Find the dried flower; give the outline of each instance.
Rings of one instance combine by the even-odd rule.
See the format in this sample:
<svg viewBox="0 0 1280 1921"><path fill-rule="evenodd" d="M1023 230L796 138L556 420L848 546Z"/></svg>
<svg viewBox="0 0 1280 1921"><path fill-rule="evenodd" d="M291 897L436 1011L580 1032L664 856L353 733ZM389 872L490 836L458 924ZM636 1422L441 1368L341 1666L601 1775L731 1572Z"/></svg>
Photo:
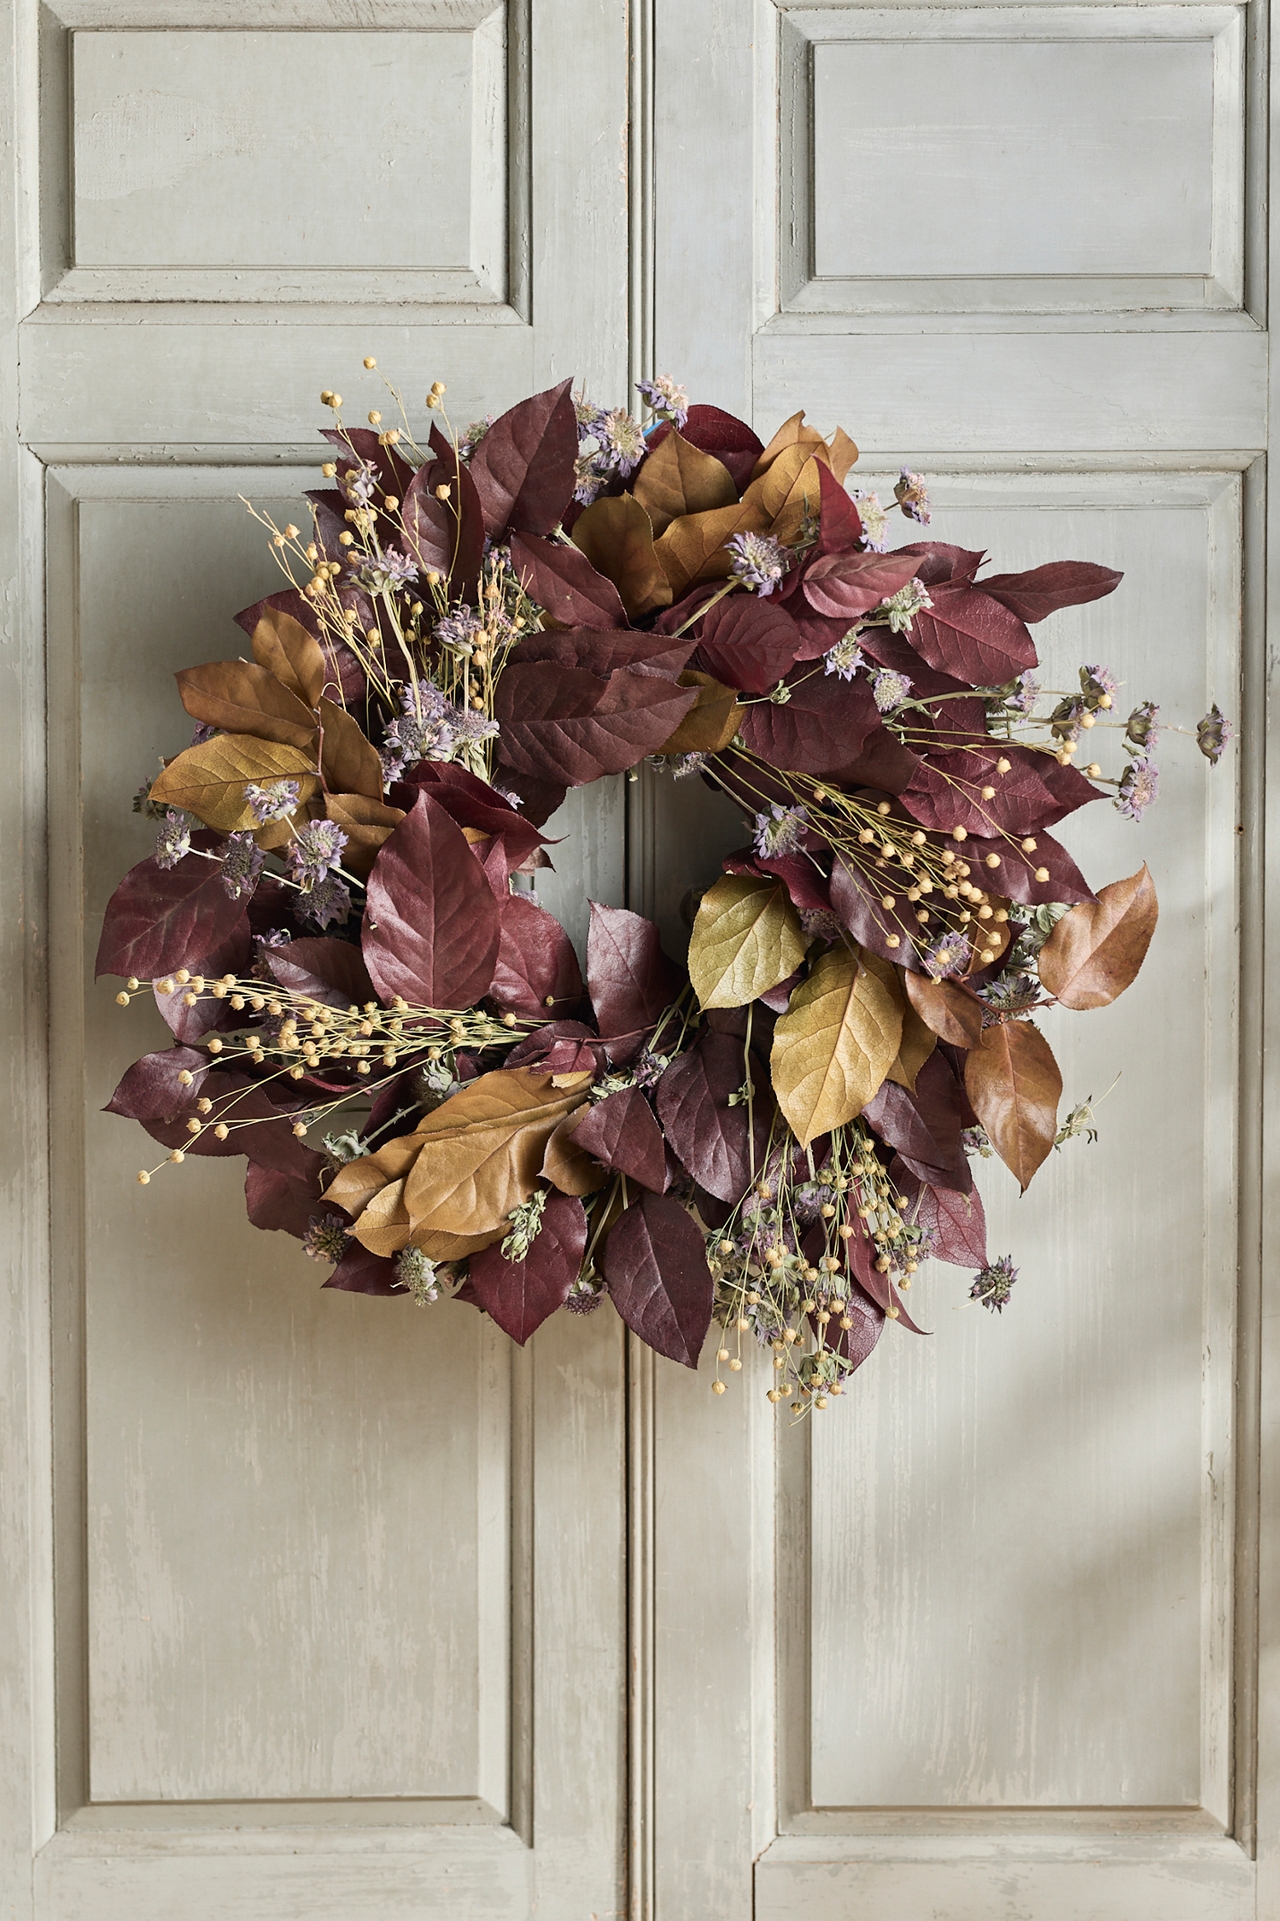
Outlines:
<svg viewBox="0 0 1280 1921"><path fill-rule="evenodd" d="M591 431L597 443L597 452L594 458L597 472L608 477L628 478L642 460L647 449L643 428L625 409L618 408L598 413Z"/></svg>
<svg viewBox="0 0 1280 1921"><path fill-rule="evenodd" d="M1082 690L1091 709L1097 706L1104 696L1112 701L1119 688L1119 682L1107 668L1099 665L1084 665L1078 670Z"/></svg>
<svg viewBox="0 0 1280 1921"><path fill-rule="evenodd" d="M666 763L674 778L679 779L687 778L702 771L709 756L704 752L691 752L686 754L670 756Z"/></svg>
<svg viewBox="0 0 1280 1921"><path fill-rule="evenodd" d="M757 853L766 858L775 858L793 853L799 845L806 827L806 813L803 807L785 807L773 802L768 809L755 815L753 837Z"/></svg>
<svg viewBox="0 0 1280 1921"><path fill-rule="evenodd" d="M982 1158L992 1158L993 1151L985 1129L978 1124L962 1130L960 1140L962 1148L967 1156L977 1155Z"/></svg>
<svg viewBox="0 0 1280 1921"><path fill-rule="evenodd" d="M350 506L363 507L369 505L373 500L379 477L376 467L370 462L344 457L336 477L339 488Z"/></svg>
<svg viewBox="0 0 1280 1921"><path fill-rule="evenodd" d="M297 780L280 779L264 783L248 782L244 788L244 798L259 825L265 825L285 818L295 812L299 804L300 784Z"/></svg>
<svg viewBox="0 0 1280 1921"><path fill-rule="evenodd" d="M230 898L239 899L253 892L264 865L265 855L255 842L251 833L239 832L230 835L224 845L220 879Z"/></svg>
<svg viewBox="0 0 1280 1921"><path fill-rule="evenodd" d="M347 834L335 823L328 820L316 820L308 823L297 832L286 853L286 863L292 876L304 892L310 892L340 865L342 853L347 843Z"/></svg>
<svg viewBox="0 0 1280 1921"><path fill-rule="evenodd" d="M501 1252L504 1258L513 1262L523 1261L540 1230L550 1190L543 1186L506 1216L514 1225L501 1243Z"/></svg>
<svg viewBox="0 0 1280 1921"><path fill-rule="evenodd" d="M969 942L964 935L956 932L945 932L924 952L923 959L926 970L935 980L945 978L963 971L968 966L971 955Z"/></svg>
<svg viewBox="0 0 1280 1921"><path fill-rule="evenodd" d="M603 1288L593 1287L590 1282L579 1277L563 1303L564 1307L573 1314L584 1315L591 1313L600 1305L604 1295Z"/></svg>
<svg viewBox="0 0 1280 1921"><path fill-rule="evenodd" d="M1123 815L1135 821L1140 821L1145 811L1157 799L1159 780L1159 768L1145 753L1134 756L1122 775L1114 805Z"/></svg>
<svg viewBox="0 0 1280 1921"><path fill-rule="evenodd" d="M1197 744L1200 751L1212 764L1216 765L1223 751L1234 735L1232 724L1222 713L1215 702L1208 713L1197 723Z"/></svg>
<svg viewBox="0 0 1280 1921"><path fill-rule="evenodd" d="M355 579L370 593L376 595L395 590L416 579L418 571L414 562L406 555L393 548L388 548L383 553L355 558Z"/></svg>
<svg viewBox="0 0 1280 1921"><path fill-rule="evenodd" d="M668 376L663 375L651 380L641 380L636 383L637 391L654 414L662 419L670 420L677 430L685 426L689 404L689 396L685 389Z"/></svg>
<svg viewBox="0 0 1280 1921"><path fill-rule="evenodd" d="M299 914L323 929L332 924L343 924L351 912L351 897L345 882L331 876L315 885L300 897Z"/></svg>
<svg viewBox="0 0 1280 1921"><path fill-rule="evenodd" d="M824 673L828 675L835 674L847 681L853 679L858 671L867 664L859 646L860 630L856 627L851 629L824 655Z"/></svg>
<svg viewBox="0 0 1280 1921"><path fill-rule="evenodd" d="M334 1263L341 1260L352 1244L352 1237L349 1231L350 1223L345 1217L333 1212L311 1215L301 1243L304 1252L312 1259Z"/></svg>
<svg viewBox="0 0 1280 1921"><path fill-rule="evenodd" d="M1005 696L1004 705L1011 713L1027 715L1031 713L1034 708L1040 692L1040 681L1033 671L1028 670L1020 674L1013 686L1013 690Z"/></svg>
<svg viewBox="0 0 1280 1921"><path fill-rule="evenodd" d="M407 1246L396 1255L394 1265L397 1280L411 1291L415 1304L424 1307L439 1300L442 1291L437 1266L420 1248Z"/></svg>
<svg viewBox="0 0 1280 1921"><path fill-rule="evenodd" d="M886 512L876 492L854 490L852 497L861 522L863 542L868 551L885 552L888 548L888 522Z"/></svg>
<svg viewBox="0 0 1280 1921"><path fill-rule="evenodd" d="M154 858L158 866L164 869L172 869L190 850L190 838L193 822L191 816L182 810L167 810L163 817L163 823L157 836Z"/></svg>
<svg viewBox="0 0 1280 1921"><path fill-rule="evenodd" d="M483 630L483 625L474 609L460 602L453 607L448 614L437 621L433 630L433 639L441 647L464 656L470 656Z"/></svg>
<svg viewBox="0 0 1280 1921"><path fill-rule="evenodd" d="M926 480L923 476L912 472L904 467L894 488L895 497L904 515L924 525L929 524L931 517Z"/></svg>
<svg viewBox="0 0 1280 1921"><path fill-rule="evenodd" d="M1125 740L1145 749L1154 748L1158 741L1160 730L1156 718L1160 710L1158 704L1150 701L1144 701L1131 712L1126 725Z"/></svg>
<svg viewBox="0 0 1280 1921"><path fill-rule="evenodd" d="M911 695L912 680L905 675L885 669L875 675L872 682L873 699L878 710L882 713L890 713L903 705Z"/></svg>
<svg viewBox="0 0 1280 1921"><path fill-rule="evenodd" d="M482 419L471 422L466 428L457 448L459 458L464 462L470 462L479 445L493 422L495 416L489 415Z"/></svg>
<svg viewBox="0 0 1280 1921"><path fill-rule="evenodd" d="M194 747L206 744L215 737L218 730L210 724L199 722L193 730L190 745Z"/></svg>
<svg viewBox="0 0 1280 1921"><path fill-rule="evenodd" d="M727 544L732 574L746 586L755 588L760 595L767 596L783 578L792 560L791 551L772 536L749 532L736 534Z"/></svg>
<svg viewBox="0 0 1280 1921"><path fill-rule="evenodd" d="M1009 1256L1004 1256L978 1271L970 1291L970 1298L980 1302L992 1311L999 1313L1008 1302L1012 1287L1018 1278L1018 1272Z"/></svg>
<svg viewBox="0 0 1280 1921"><path fill-rule="evenodd" d="M842 922L833 910L826 908L803 908L798 911L802 930L808 938L834 939L844 931Z"/></svg>
<svg viewBox="0 0 1280 1921"><path fill-rule="evenodd" d="M884 601L869 618L879 624L887 624L893 633L910 632L915 616L931 607L933 603L924 585L913 577L906 585Z"/></svg>

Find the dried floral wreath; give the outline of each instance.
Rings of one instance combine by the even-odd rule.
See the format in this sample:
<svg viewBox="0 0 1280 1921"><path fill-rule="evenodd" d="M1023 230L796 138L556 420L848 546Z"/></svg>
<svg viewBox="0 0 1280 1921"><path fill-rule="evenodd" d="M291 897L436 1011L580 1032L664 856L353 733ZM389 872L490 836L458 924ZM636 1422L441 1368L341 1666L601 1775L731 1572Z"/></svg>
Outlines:
<svg viewBox="0 0 1280 1921"><path fill-rule="evenodd" d="M844 486L857 449L840 429L827 441L797 414L765 446L746 425L662 379L641 384L648 424L574 400L567 381L454 438L435 385L427 450L371 410L368 428L335 424L308 535L262 518L290 586L237 616L253 652L177 674L197 734L134 802L161 823L156 851L125 877L107 909L97 968L155 1000L175 1039L128 1069L108 1110L136 1119L177 1164L188 1155L247 1155L247 1214L334 1264L328 1288L475 1303L521 1344L554 1309L593 1310L605 1292L638 1338L692 1368L715 1320L718 1393L749 1335L774 1352L770 1400L821 1409L874 1348L926 1255L977 1270L972 1297L1002 1309L1016 1270L989 1255L969 1157L995 1151L1024 1187L1057 1143L1092 1129L1087 1102L1058 1124L1061 1076L1031 1011L1107 1005L1135 978L1157 920L1147 868L1094 893L1050 828L1106 791L1135 820L1156 793L1157 706L1147 700L1119 719L1113 675L1094 664L1040 716L1030 622L1113 591L1120 574L1079 561L978 578L984 555L927 540L888 551L882 503ZM524 879L550 863L544 826L571 788L634 768L646 757L719 788L744 808L753 836L696 905L686 971L664 955L655 925L623 908L592 903L585 963ZM1119 728L1127 760L1117 778L1075 760L1097 724ZM929 522L924 482L906 470L893 492L903 515ZM1216 706L1197 729L1201 752L1216 762L1230 730Z"/></svg>

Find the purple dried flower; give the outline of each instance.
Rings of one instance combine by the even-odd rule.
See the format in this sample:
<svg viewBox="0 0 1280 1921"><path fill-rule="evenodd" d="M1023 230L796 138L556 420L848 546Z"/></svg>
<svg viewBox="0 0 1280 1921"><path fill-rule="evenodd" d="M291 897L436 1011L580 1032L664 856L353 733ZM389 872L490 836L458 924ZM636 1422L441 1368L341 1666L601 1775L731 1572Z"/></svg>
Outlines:
<svg viewBox="0 0 1280 1921"><path fill-rule="evenodd" d="M1125 739L1140 747L1149 750L1156 746L1161 731L1156 718L1160 710L1158 704L1150 701L1144 701L1130 713L1126 726Z"/></svg>
<svg viewBox="0 0 1280 1921"><path fill-rule="evenodd" d="M824 674L829 675L835 674L847 681L852 680L858 671L867 664L859 646L860 630L852 627L824 656Z"/></svg>
<svg viewBox="0 0 1280 1921"><path fill-rule="evenodd" d="M564 1301L563 1305L569 1312L579 1315L590 1314L598 1308L604 1297L604 1290L576 1284Z"/></svg>
<svg viewBox="0 0 1280 1921"><path fill-rule="evenodd" d="M1121 777L1115 803L1119 811L1129 819L1140 821L1146 810L1157 798L1159 782L1159 768L1146 754L1139 754L1133 758Z"/></svg>
<svg viewBox="0 0 1280 1921"><path fill-rule="evenodd" d="M337 478L339 489L352 507L364 507L372 502L379 479L377 470L372 463L344 457Z"/></svg>
<svg viewBox="0 0 1280 1921"><path fill-rule="evenodd" d="M924 525L929 524L931 517L926 480L923 476L912 472L904 467L894 489L895 497L904 515Z"/></svg>
<svg viewBox="0 0 1280 1921"><path fill-rule="evenodd" d="M684 754L672 756L668 759L667 764L674 778L681 779L689 777L700 772L706 763L708 756L705 752L691 752Z"/></svg>
<svg viewBox="0 0 1280 1921"><path fill-rule="evenodd" d="M1018 676L1016 684L1016 691L1006 697L1004 703L1009 711L1026 715L1031 713L1039 696L1040 684L1037 676L1028 669Z"/></svg>
<svg viewBox="0 0 1280 1921"><path fill-rule="evenodd" d="M651 380L641 380L636 383L637 391L654 414L660 418L670 420L678 430L684 426L687 418L689 398L685 389L668 376L664 375Z"/></svg>
<svg viewBox="0 0 1280 1921"><path fill-rule="evenodd" d="M955 931L943 933L925 952L923 958L926 969L935 980L952 976L963 971L968 965L971 955L970 945L964 935Z"/></svg>
<svg viewBox="0 0 1280 1921"><path fill-rule="evenodd" d="M736 534L727 544L732 574L746 586L755 588L761 596L767 596L782 579L790 566L793 557L790 549L771 536L749 532Z"/></svg>
<svg viewBox="0 0 1280 1921"><path fill-rule="evenodd" d="M264 783L248 782L244 788L244 798L259 826L284 819L296 811L299 801L300 785L297 780L280 779Z"/></svg>
<svg viewBox="0 0 1280 1921"><path fill-rule="evenodd" d="M351 896L345 883L333 875L315 885L300 897L299 912L302 917L323 929L332 924L341 924L348 919L351 909Z"/></svg>
<svg viewBox="0 0 1280 1921"><path fill-rule="evenodd" d="M640 424L624 409L619 408L598 413L591 431L597 443L595 462L596 472L612 477L628 478L643 458L646 451L646 441Z"/></svg>
<svg viewBox="0 0 1280 1921"><path fill-rule="evenodd" d="M351 556L355 563L354 579L371 594L380 594L406 585L417 578L417 567L409 557L393 548L388 548L382 554L359 557Z"/></svg>
<svg viewBox="0 0 1280 1921"><path fill-rule="evenodd" d="M255 842L251 833L238 832L230 835L224 845L220 878L229 896L235 900L253 892L264 864L265 855Z"/></svg>
<svg viewBox="0 0 1280 1921"><path fill-rule="evenodd" d="M311 1216L301 1242L303 1251L312 1259L335 1263L342 1259L352 1243L349 1220L337 1213L329 1212Z"/></svg>
<svg viewBox="0 0 1280 1921"><path fill-rule="evenodd" d="M1222 714L1216 703L1197 724L1197 744L1201 752L1211 763L1216 765L1225 747L1234 736L1233 724Z"/></svg>
<svg viewBox="0 0 1280 1921"><path fill-rule="evenodd" d="M210 724L199 722L193 732L190 744L193 748L205 744L215 737L217 729Z"/></svg>
<svg viewBox="0 0 1280 1921"><path fill-rule="evenodd" d="M469 462L494 420L495 416L488 415L482 419L470 422L458 444L458 456L464 462Z"/></svg>
<svg viewBox="0 0 1280 1921"><path fill-rule="evenodd" d="M291 874L305 892L310 892L326 879L340 864L342 853L347 843L347 835L336 823L328 820L310 821L299 830L287 850L285 860Z"/></svg>
<svg viewBox="0 0 1280 1921"><path fill-rule="evenodd" d="M873 699L879 712L887 714L902 706L909 697L912 689L912 681L908 676L889 670L885 670L876 674L872 682Z"/></svg>
<svg viewBox="0 0 1280 1921"><path fill-rule="evenodd" d="M483 625L475 610L459 601L450 612L436 623L433 632L433 638L437 644L450 650L468 655L473 651L477 638L483 631Z"/></svg>
<svg viewBox="0 0 1280 1921"><path fill-rule="evenodd" d="M1083 665L1079 671L1081 687L1091 707L1097 705L1104 695L1113 699L1119 688L1119 682L1109 669L1099 665Z"/></svg>
<svg viewBox="0 0 1280 1921"><path fill-rule="evenodd" d="M793 853L800 843L806 827L806 814L802 807L786 807L774 802L767 810L757 813L754 822L753 839L758 854L767 858L775 858Z"/></svg>
<svg viewBox="0 0 1280 1921"><path fill-rule="evenodd" d="M798 911L802 930L807 937L834 939L844 931L842 922L832 909L825 908L803 908Z"/></svg>
<svg viewBox="0 0 1280 1921"><path fill-rule="evenodd" d="M970 1298L980 1302L992 1311L999 1313L1008 1302L1011 1290L1018 1278L1018 1271L1014 1266L1010 1256L1003 1256L977 1273L970 1291Z"/></svg>
<svg viewBox="0 0 1280 1921"><path fill-rule="evenodd" d="M863 544L869 551L885 553L888 549L887 514L876 492L854 490L852 496L862 527Z"/></svg>
<svg viewBox="0 0 1280 1921"><path fill-rule="evenodd" d="M164 869L171 869L190 851L191 817L183 810L167 810L163 817L163 823L157 836L154 857L157 865Z"/></svg>

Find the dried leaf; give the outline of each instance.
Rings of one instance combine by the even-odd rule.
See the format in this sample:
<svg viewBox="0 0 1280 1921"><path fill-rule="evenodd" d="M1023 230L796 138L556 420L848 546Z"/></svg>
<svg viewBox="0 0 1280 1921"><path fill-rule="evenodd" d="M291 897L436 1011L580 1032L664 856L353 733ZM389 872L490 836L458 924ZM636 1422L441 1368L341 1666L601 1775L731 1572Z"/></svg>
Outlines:
<svg viewBox="0 0 1280 1921"><path fill-rule="evenodd" d="M321 745L321 769L326 786L334 793L360 795L381 803L383 792L382 767L378 753L353 717L342 708L323 698L317 704L323 731Z"/></svg>
<svg viewBox="0 0 1280 1921"><path fill-rule="evenodd" d="M966 1058L965 1090L996 1152L1018 1180L1023 1191L1052 1148L1057 1129L1057 1112L1062 1090L1061 1074L1047 1042L1030 1022L1013 1019L986 1029L980 1046L972 1048Z"/></svg>
<svg viewBox="0 0 1280 1921"><path fill-rule="evenodd" d="M614 584L629 618L636 620L671 604L672 589L655 549L653 530L648 514L635 496L624 494L595 501L573 523L572 541L595 569Z"/></svg>
<svg viewBox="0 0 1280 1921"><path fill-rule="evenodd" d="M669 1196L646 1192L622 1214L605 1241L601 1263L611 1298L626 1325L657 1352L694 1369L711 1319L714 1290L701 1231L684 1207Z"/></svg>
<svg viewBox="0 0 1280 1921"><path fill-rule="evenodd" d="M419 1229L471 1235L502 1227L511 1211L534 1192L549 1138L566 1114L581 1106L590 1075L556 1077L573 1083L556 1087L553 1077L528 1069L500 1069L468 1083L422 1121L414 1134L422 1147L407 1180L406 1199L416 1236Z"/></svg>
<svg viewBox="0 0 1280 1921"><path fill-rule="evenodd" d="M624 771L661 747L694 701L694 693L650 672L618 670L605 679L583 670L542 662L509 665L499 679L494 712L502 726L504 759L516 772L563 785L585 785L606 774Z"/></svg>
<svg viewBox="0 0 1280 1921"><path fill-rule="evenodd" d="M725 547L728 541L739 532L767 532L773 516L757 499L746 499L735 504L690 515L672 522L655 544L655 551L671 585L673 596L680 596L692 582L726 577L730 571L730 559Z"/></svg>
<svg viewBox="0 0 1280 1921"><path fill-rule="evenodd" d="M527 533L548 534L558 525L573 495L578 444L577 423L569 378L555 386L524 400L498 418L486 432L468 468L483 507L486 532L495 543L507 528Z"/></svg>
<svg viewBox="0 0 1280 1921"><path fill-rule="evenodd" d="M442 1009L466 1009L484 997L492 981L500 943L499 909L483 869L470 850L461 830L438 803L424 792L381 850L369 875L362 947L370 975L384 999L399 994L411 1002Z"/></svg>
<svg viewBox="0 0 1280 1921"><path fill-rule="evenodd" d="M697 689L694 702L674 732L657 751L664 755L719 752L729 745L737 733L746 709L738 703L734 689L723 685L707 674L686 669L679 677L679 685Z"/></svg>
<svg viewBox="0 0 1280 1921"><path fill-rule="evenodd" d="M149 857L128 872L114 893L106 909L94 976L110 975L154 980L183 965L195 969L205 956L234 936L245 915L242 902L231 899L222 883L219 869L194 852L169 869L162 869Z"/></svg>
<svg viewBox="0 0 1280 1921"><path fill-rule="evenodd" d="M548 1008L566 1012L583 997L584 988L577 958L569 937L556 918L524 894L508 894L505 890L498 902L500 918L500 943L491 990L492 998L503 1007L529 1014L546 1015Z"/></svg>
<svg viewBox="0 0 1280 1921"><path fill-rule="evenodd" d="M808 942L783 884L745 876L725 875L702 896L692 932L688 960L690 978L702 1008L736 1007L758 998L794 973L803 959Z"/></svg>
<svg viewBox="0 0 1280 1921"><path fill-rule="evenodd" d="M283 987L326 1005L345 1009L353 1004L362 1005L376 996L359 948L347 941L331 936L296 939L281 947L264 949L263 954L272 977Z"/></svg>
<svg viewBox="0 0 1280 1921"><path fill-rule="evenodd" d="M762 442L746 424L734 416L714 406L696 404L691 407L681 432L686 441L705 452L714 454L725 466L740 491L749 484L758 456L763 452ZM650 457L674 429L664 425L649 437Z"/></svg>
<svg viewBox="0 0 1280 1921"><path fill-rule="evenodd" d="M1091 563L1062 561L1048 564L1025 572L990 576L977 584L983 592L997 599L1024 622L1035 623L1059 609L1096 600L1114 591L1124 576L1121 572Z"/></svg>
<svg viewBox="0 0 1280 1921"><path fill-rule="evenodd" d="M643 1091L638 1086L621 1090L590 1106L573 1124L573 1142L609 1170L623 1174L651 1191L662 1192L670 1185L663 1134Z"/></svg>
<svg viewBox="0 0 1280 1921"><path fill-rule="evenodd" d="M506 1334L523 1347L530 1336L566 1299L579 1272L587 1240L587 1220L580 1200L555 1193L547 1201L540 1228L524 1261L505 1260L497 1243L471 1258L467 1272L476 1300Z"/></svg>
<svg viewBox="0 0 1280 1921"><path fill-rule="evenodd" d="M411 1231L410 1217L405 1202L406 1181L402 1178L385 1185L370 1198L351 1228L352 1236L370 1252L388 1258L408 1245Z"/></svg>
<svg viewBox="0 0 1280 1921"><path fill-rule="evenodd" d="M572 1137L587 1108L574 1109L562 1119L548 1140L541 1171L543 1178L563 1193L580 1196L597 1191L606 1184L609 1175L593 1156Z"/></svg>
<svg viewBox="0 0 1280 1921"><path fill-rule="evenodd" d="M806 525L818 519L821 497L821 474L826 468L826 449L823 445L821 461L812 454L803 464L773 522L771 536L789 545L795 545L800 539Z"/></svg>
<svg viewBox="0 0 1280 1921"><path fill-rule="evenodd" d="M272 674L308 708L313 708L325 689L326 673L324 657L318 642L299 621L280 609L268 607L261 615L252 632L252 648L256 662Z"/></svg>
<svg viewBox="0 0 1280 1921"><path fill-rule="evenodd" d="M610 1048L611 1059L631 1059L639 1050L645 1031L652 1027L674 1000L680 986L680 975L661 949L660 932L652 922L625 909L610 907L591 901L587 954L587 982L599 1032L603 1038L627 1042Z"/></svg>
<svg viewBox="0 0 1280 1921"><path fill-rule="evenodd" d="M378 852L395 828L405 817L404 810L362 794L328 793L325 797L326 817L339 825L347 835L347 845L342 854L342 865L361 880L367 878Z"/></svg>
<svg viewBox="0 0 1280 1921"><path fill-rule="evenodd" d="M757 478L766 472L786 450L799 446L811 451L817 446L826 447L825 439L816 428L805 422L803 408L782 424L759 456L754 469L753 478Z"/></svg>
<svg viewBox="0 0 1280 1921"><path fill-rule="evenodd" d="M844 429L837 426L828 442L830 468L836 481L842 486L850 469L859 459L859 448Z"/></svg>
<svg viewBox="0 0 1280 1921"><path fill-rule="evenodd" d="M763 694L777 685L793 668L803 639L790 614L770 600L739 592L722 599L706 614L700 630L698 662L724 684L749 693Z"/></svg>
<svg viewBox="0 0 1280 1921"><path fill-rule="evenodd" d="M983 1027L983 1009L978 1000L964 989L946 980L934 981L914 972L906 972L903 977L907 997L917 1015L937 1036L951 1045L965 1049L979 1046Z"/></svg>
<svg viewBox="0 0 1280 1921"><path fill-rule="evenodd" d="M153 801L177 809L186 809L212 828L225 833L256 827L256 819L243 794L247 782L267 783L282 779L298 780L300 799L305 802L317 788L314 754L289 745L242 734L221 734L178 755L162 772L150 790Z"/></svg>
<svg viewBox="0 0 1280 1921"><path fill-rule="evenodd" d="M316 719L310 708L271 672L258 665L238 660L224 660L181 671L175 676L184 708L194 719L228 732L252 735L308 750L314 765L312 746L316 732Z"/></svg>
<svg viewBox="0 0 1280 1921"><path fill-rule="evenodd" d="M771 1062L774 1089L783 1113L803 1147L820 1135L855 1118L879 1090L898 1054L903 1028L902 1006L882 980L841 943L821 955L776 1024Z"/></svg>
<svg viewBox="0 0 1280 1921"><path fill-rule="evenodd" d="M677 518L735 504L739 491L727 467L714 455L703 451L673 430L643 462L635 483L634 497L647 511L655 535L660 535Z"/></svg>
<svg viewBox="0 0 1280 1921"><path fill-rule="evenodd" d="M1077 904L1057 923L1037 958L1040 978L1049 993L1063 1006L1078 1011L1108 1005L1133 982L1142 964L1157 925L1158 907L1154 886L1145 863L1135 875L1102 887L1096 901Z"/></svg>
<svg viewBox="0 0 1280 1921"><path fill-rule="evenodd" d="M914 649L928 664L973 686L998 686L1037 664L1036 648L1024 623L1009 608L968 582L958 580L929 586L932 607L915 615L911 638Z"/></svg>
<svg viewBox="0 0 1280 1921"><path fill-rule="evenodd" d="M512 567L533 600L561 624L607 630L625 627L626 615L616 587L576 547L543 538L515 534L511 541Z"/></svg>
<svg viewBox="0 0 1280 1921"><path fill-rule="evenodd" d="M888 1079L914 1092L919 1071L933 1053L937 1044L937 1036L916 1010L908 995L908 1003L904 1008L903 1034L898 1056L888 1074Z"/></svg>
<svg viewBox="0 0 1280 1921"><path fill-rule="evenodd" d="M676 1056L663 1073L656 1090L656 1108L668 1141L685 1169L706 1191L722 1201L736 1203L764 1163L773 1108L766 1077L754 1054L748 1054L741 1037L707 1028L690 1050ZM754 1096L749 1104L741 1095L749 1082Z"/></svg>

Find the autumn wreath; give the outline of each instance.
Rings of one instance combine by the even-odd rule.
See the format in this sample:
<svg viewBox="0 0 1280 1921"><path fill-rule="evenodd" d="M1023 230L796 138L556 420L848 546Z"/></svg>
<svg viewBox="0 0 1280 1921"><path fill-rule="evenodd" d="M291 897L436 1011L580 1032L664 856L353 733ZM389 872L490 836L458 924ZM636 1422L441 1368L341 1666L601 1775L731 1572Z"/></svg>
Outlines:
<svg viewBox="0 0 1280 1921"><path fill-rule="evenodd" d="M107 910L97 968L154 999L174 1039L127 1070L109 1110L138 1120L168 1155L245 1155L248 1217L334 1264L325 1286L376 1295L469 1300L521 1343L559 1306L586 1313L607 1293L630 1329L662 1354L692 1366L715 1319L718 1368L739 1369L745 1336L773 1349L772 1400L821 1407L871 1351L925 1256L975 1269L974 1298L1002 1308L1015 1270L990 1259L969 1157L995 1151L1024 1187L1058 1141L1089 1126L1087 1107L1058 1122L1061 1078L1032 1010L1106 1005L1134 979L1156 924L1156 897L1146 869L1094 893L1050 828L1104 793L1135 819L1156 792L1154 703L1118 714L1114 677L1094 664L1039 712L1030 622L1113 591L1118 573L1078 561L980 577L983 555L923 539L888 552L882 503L845 485L857 449L792 417L765 447L745 424L660 380L641 384L648 424L574 400L567 381L456 437L434 386L427 448L371 411L367 428L336 424L306 532L262 518L289 585L237 617L253 652L177 674L196 735L134 802L160 823L156 852L125 876ZM546 824L570 789L634 768L647 757L740 803L751 838L699 900L685 967L664 954L656 926L621 907L593 903L584 962L528 884L550 860ZM1077 763L1097 724L1121 732L1122 772ZM893 506L928 523L923 481L904 471ZM1201 750L1216 761L1229 731L1216 707L1199 726Z"/></svg>

